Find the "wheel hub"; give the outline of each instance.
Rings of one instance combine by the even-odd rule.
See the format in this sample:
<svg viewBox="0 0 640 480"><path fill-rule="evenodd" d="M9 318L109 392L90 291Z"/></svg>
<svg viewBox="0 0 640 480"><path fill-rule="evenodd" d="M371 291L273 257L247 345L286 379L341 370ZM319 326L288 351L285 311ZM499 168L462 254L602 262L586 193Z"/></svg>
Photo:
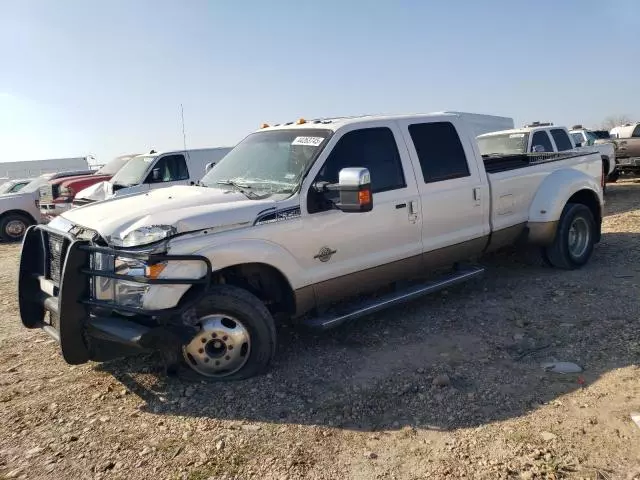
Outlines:
<svg viewBox="0 0 640 480"><path fill-rule="evenodd" d="M183 353L186 363L194 370L202 375L212 377L221 377L233 374L242 368L248 359L250 351L250 334L244 325L234 317L224 314L215 314L202 317L198 323L200 330L187 345L183 346Z"/></svg>
<svg viewBox="0 0 640 480"><path fill-rule="evenodd" d="M568 241L569 253L575 258L582 256L584 254L588 247L590 239L590 231L586 220L581 217L577 217L572 222L569 230Z"/></svg>
<svg viewBox="0 0 640 480"><path fill-rule="evenodd" d="M5 228L5 229L8 234L12 236L17 237L23 234L25 230L25 226L22 221L16 220L14 220L9 222Z"/></svg>

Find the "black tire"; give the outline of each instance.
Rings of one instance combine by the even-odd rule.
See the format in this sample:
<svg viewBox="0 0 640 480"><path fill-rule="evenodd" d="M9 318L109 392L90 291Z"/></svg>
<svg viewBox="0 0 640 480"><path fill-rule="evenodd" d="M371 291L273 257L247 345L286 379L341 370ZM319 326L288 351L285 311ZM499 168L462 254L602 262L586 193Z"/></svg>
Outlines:
<svg viewBox="0 0 640 480"><path fill-rule="evenodd" d="M232 381L245 379L264 373L268 368L275 354L277 334L274 319L266 307L256 296L241 288L229 285L213 286L209 293L195 308L195 316L199 319L208 315L219 314L226 314L238 320L249 333L250 343L248 358L239 370L224 376L205 376L191 367L189 358L183 358L184 366L189 371L185 373L185 377L199 380L224 381Z"/></svg>
<svg viewBox="0 0 640 480"><path fill-rule="evenodd" d="M30 218L24 215L16 213L12 213L5 216L0 219L0 238L5 241L14 242L21 240L28 227L34 223Z"/></svg>
<svg viewBox="0 0 640 480"><path fill-rule="evenodd" d="M617 167L616 167L612 173L608 176L607 181L611 183L616 183L620 176L620 172Z"/></svg>
<svg viewBox="0 0 640 480"><path fill-rule="evenodd" d="M590 258L592 254L596 236L596 224L592 213L589 208L582 204L568 203L564 208L558 224L555 238L553 244L543 250L543 257L552 267L570 270L579 268L586 264ZM572 253L570 247L570 231L574 222L586 224L586 228L588 235L586 239L584 249L578 254Z"/></svg>

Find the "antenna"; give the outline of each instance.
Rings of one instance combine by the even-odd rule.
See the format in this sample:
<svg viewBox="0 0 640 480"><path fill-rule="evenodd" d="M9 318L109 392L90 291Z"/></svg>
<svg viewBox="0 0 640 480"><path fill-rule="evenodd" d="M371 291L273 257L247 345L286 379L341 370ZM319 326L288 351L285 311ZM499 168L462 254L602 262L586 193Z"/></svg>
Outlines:
<svg viewBox="0 0 640 480"><path fill-rule="evenodd" d="M185 121L184 123L184 113L183 104L180 104L181 114L182 131L183 137L183 146L185 151L185 153L187 149L186 144Z"/></svg>

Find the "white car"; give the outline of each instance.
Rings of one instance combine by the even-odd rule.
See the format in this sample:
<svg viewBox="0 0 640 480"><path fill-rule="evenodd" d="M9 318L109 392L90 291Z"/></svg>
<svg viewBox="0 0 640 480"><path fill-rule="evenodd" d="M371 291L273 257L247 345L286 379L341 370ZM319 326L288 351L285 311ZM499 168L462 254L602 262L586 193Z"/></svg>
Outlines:
<svg viewBox="0 0 640 480"><path fill-rule="evenodd" d="M152 151L147 154L137 156L129 160L110 180L97 183L77 193L73 202L73 206L81 206L114 197L139 193L155 189L178 185L193 185L204 176L207 166L218 162L232 149L229 147L208 148L159 152Z"/></svg>
<svg viewBox="0 0 640 480"><path fill-rule="evenodd" d="M34 179L17 192L4 194L0 195L0 239L7 241L16 241L20 240L29 226L39 223L43 220L39 208L39 188L44 185L49 181L56 178L75 175L84 171L73 171L71 172L64 172L44 174Z"/></svg>
<svg viewBox="0 0 640 480"><path fill-rule="evenodd" d="M462 263L521 240L540 246L549 265L570 270L587 264L600 237L603 207L601 158L598 153L565 152L530 155L480 156L475 131L466 124L464 115L439 113L430 115L376 116L299 121L273 127L267 126L249 135L204 176L200 186L177 186L109 200L67 211L47 225L32 227L25 236L20 271L19 302L22 321L27 328L42 328L59 341L64 360L73 364L116 357L125 351L159 350L170 367L180 359L196 373L217 380L246 378L264 371L275 353L276 323L286 317L309 327L323 329L479 276L484 269ZM455 268L442 274L443 266Z"/></svg>

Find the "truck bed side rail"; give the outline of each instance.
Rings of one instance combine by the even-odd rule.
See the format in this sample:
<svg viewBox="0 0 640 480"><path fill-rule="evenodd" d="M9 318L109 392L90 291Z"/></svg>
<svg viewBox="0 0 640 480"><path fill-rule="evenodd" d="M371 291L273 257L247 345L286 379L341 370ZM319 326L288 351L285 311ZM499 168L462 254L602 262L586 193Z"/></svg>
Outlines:
<svg viewBox="0 0 640 480"><path fill-rule="evenodd" d="M547 163L570 159L571 158L582 157L596 152L582 152L578 153L573 151L567 151L565 152L533 153L506 155L483 155L483 160L487 173L496 173Z"/></svg>

